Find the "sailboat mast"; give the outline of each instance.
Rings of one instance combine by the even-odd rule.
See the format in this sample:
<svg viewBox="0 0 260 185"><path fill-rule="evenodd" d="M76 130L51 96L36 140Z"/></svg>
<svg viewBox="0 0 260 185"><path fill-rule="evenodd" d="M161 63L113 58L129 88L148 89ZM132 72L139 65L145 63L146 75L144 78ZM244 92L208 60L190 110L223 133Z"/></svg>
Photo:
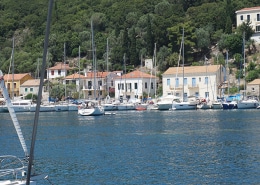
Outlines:
<svg viewBox="0 0 260 185"><path fill-rule="evenodd" d="M67 96L66 93L66 44L64 41L64 74L65 88L65 100Z"/></svg>
<svg viewBox="0 0 260 185"><path fill-rule="evenodd" d="M125 90L124 89L125 93L125 95L127 99L126 90L126 67L125 54L124 55L124 67L125 75L124 73L125 77L124 81L125 80L124 86Z"/></svg>
<svg viewBox="0 0 260 185"><path fill-rule="evenodd" d="M13 48L12 49L12 97L10 98L14 99L14 38L13 36L12 44Z"/></svg>
<svg viewBox="0 0 260 185"><path fill-rule="evenodd" d="M106 52L106 59L107 69L107 73L109 71L108 66L108 56L109 50L108 43L108 39L107 37L107 41ZM109 97L109 88L108 81L108 77L106 77L106 89Z"/></svg>
<svg viewBox="0 0 260 185"><path fill-rule="evenodd" d="M30 185L31 172L34 156L34 150L36 138L38 123L40 106L41 102L42 92L43 86L44 76L46 65L46 58L49 40L50 25L51 19L52 10L53 4L53 0L49 0L48 12L47 19L46 30L45 35L44 44L43 61L41 71L40 83L38 93L37 103L35 115L34 120L33 130L32 135L32 139L31 143L29 159L27 175L26 181L26 185Z"/></svg>
<svg viewBox="0 0 260 185"><path fill-rule="evenodd" d="M243 32L243 58L244 72L244 89L243 98L244 100L246 93L245 95L246 91L246 83L245 79L246 75L245 62L245 32Z"/></svg>
<svg viewBox="0 0 260 185"><path fill-rule="evenodd" d="M184 102L184 29L183 27L182 40L182 45L183 49L182 50L182 55L183 69L183 86L182 90L183 90L182 92L183 96L183 102Z"/></svg>
<svg viewBox="0 0 260 185"><path fill-rule="evenodd" d="M80 98L80 60L81 56L80 55L80 47L79 45L79 50L78 54L79 58L78 63L78 90L79 96L78 94L79 97L77 98Z"/></svg>
<svg viewBox="0 0 260 185"><path fill-rule="evenodd" d="M156 94L157 92L156 93L157 89L157 81L156 80L157 72L156 67L157 65L156 56L157 58L156 53L156 44L155 42L154 55L154 62L155 76L155 85L154 83L155 89L155 97L156 99Z"/></svg>
<svg viewBox="0 0 260 185"><path fill-rule="evenodd" d="M226 61L228 74L227 76L228 86L228 96L229 94L229 74L228 61L228 50L226 53Z"/></svg>
<svg viewBox="0 0 260 185"><path fill-rule="evenodd" d="M96 99L96 64L95 49L96 51L94 40L94 33L93 26L93 22L91 19L91 29L92 45L92 53L93 57L92 55L93 62L93 66L94 70L93 69L94 77L94 82L93 86L94 90L94 99Z"/></svg>

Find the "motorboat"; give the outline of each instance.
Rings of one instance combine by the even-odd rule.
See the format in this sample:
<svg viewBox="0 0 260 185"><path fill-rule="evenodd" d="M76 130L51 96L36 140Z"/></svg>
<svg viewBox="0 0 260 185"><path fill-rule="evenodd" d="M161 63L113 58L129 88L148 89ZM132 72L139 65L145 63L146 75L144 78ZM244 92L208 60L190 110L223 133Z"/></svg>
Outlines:
<svg viewBox="0 0 260 185"><path fill-rule="evenodd" d="M240 109L253 109L258 107L259 105L259 101L258 101L254 99L248 99L246 100L242 100L237 102L237 108Z"/></svg>
<svg viewBox="0 0 260 185"><path fill-rule="evenodd" d="M168 110L172 108L173 101L174 102L178 102L180 98L176 96L172 95L168 95L160 98L159 99L156 104L157 105L157 109L160 110Z"/></svg>

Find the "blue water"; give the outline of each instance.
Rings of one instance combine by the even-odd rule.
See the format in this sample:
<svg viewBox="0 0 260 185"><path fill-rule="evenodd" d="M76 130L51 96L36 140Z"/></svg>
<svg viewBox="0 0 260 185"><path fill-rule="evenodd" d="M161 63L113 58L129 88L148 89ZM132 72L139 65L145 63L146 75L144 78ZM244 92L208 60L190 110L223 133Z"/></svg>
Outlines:
<svg viewBox="0 0 260 185"><path fill-rule="evenodd" d="M50 180L54 185L95 184L204 184L260 184L260 110L233 110L229 111L217 110L193 110L191 111L120 111L113 115L109 115L94 117L86 117L78 116L76 112L64 112L40 113L35 152L35 167L37 172L48 174ZM0 154L12 154L22 156L23 152L8 114L4 113L0 115ZM29 148L34 117L34 113L18 113L17 115ZM42 180L38 184L48 184L47 180Z"/></svg>

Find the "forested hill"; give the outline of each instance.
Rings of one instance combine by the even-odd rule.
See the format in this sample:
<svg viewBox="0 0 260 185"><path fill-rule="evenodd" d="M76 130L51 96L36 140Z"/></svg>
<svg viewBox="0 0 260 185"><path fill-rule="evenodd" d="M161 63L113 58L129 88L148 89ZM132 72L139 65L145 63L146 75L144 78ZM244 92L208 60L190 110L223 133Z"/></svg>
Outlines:
<svg viewBox="0 0 260 185"><path fill-rule="evenodd" d="M140 65L140 58L152 57L156 46L158 64L160 69L164 70L170 66L176 65L178 58L182 31L183 27L185 31L185 57L188 64L198 60L209 53L211 46L217 43L221 43L221 39L226 38L234 33L234 25L236 25L235 11L247 7L260 6L259 0L72 0L56 0L54 5L51 28L49 46L49 58L52 66L55 62L63 61L64 55L64 42L67 60L71 58L76 58L79 54L79 45L80 47L80 56L85 59L81 61L81 66L92 59L91 38L91 19L93 24L95 46L99 69L104 70L106 54L107 42L109 47L109 56L110 70L122 69L122 64L124 53L126 56L126 62L128 66L135 66ZM7 74L9 66L12 50L12 39L14 36L15 44L14 51L15 69L15 73L30 72L35 73L37 66L37 60L42 58L43 44L46 22L48 4L48 0L28 0L24 1L20 0L15 1L11 0L0 0L0 63L1 69ZM236 47L225 44L219 44L220 50L227 49L235 54L241 52L241 44ZM243 39L239 37L240 41Z"/></svg>

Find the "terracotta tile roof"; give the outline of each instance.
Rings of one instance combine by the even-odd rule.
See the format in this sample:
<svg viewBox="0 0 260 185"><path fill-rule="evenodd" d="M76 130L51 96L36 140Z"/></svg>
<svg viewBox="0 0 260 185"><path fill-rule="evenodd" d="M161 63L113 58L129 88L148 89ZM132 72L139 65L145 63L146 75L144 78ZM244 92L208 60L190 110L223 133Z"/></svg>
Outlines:
<svg viewBox="0 0 260 185"><path fill-rule="evenodd" d="M71 66L70 68L68 64L65 64L61 62L60 62L58 63L54 66L47 69L48 70L65 70L63 69L69 70L73 69Z"/></svg>
<svg viewBox="0 0 260 185"><path fill-rule="evenodd" d="M236 11L236 13L241 12L243 12L255 10L260 10L260 6L256 6L258 7L254 7L244 8Z"/></svg>
<svg viewBox="0 0 260 185"><path fill-rule="evenodd" d="M151 79L157 78L153 75L142 72L138 70L134 70L136 71L133 71L124 75L123 75L119 77L117 77L117 79L122 78L122 79L126 79L141 78L153 78Z"/></svg>
<svg viewBox="0 0 260 185"><path fill-rule="evenodd" d="M80 78L81 79L85 78L85 76L80 74L80 75L77 73L76 73L66 76L65 80L66 79L76 79Z"/></svg>
<svg viewBox="0 0 260 185"><path fill-rule="evenodd" d="M95 75L96 77L97 78L103 78L107 77L110 73L111 72L96 72L96 74L93 72L87 72L87 76L85 78L87 79L94 78Z"/></svg>
<svg viewBox="0 0 260 185"><path fill-rule="evenodd" d="M18 81L25 77L27 75L31 75L28 73L23 73L19 74L14 74L14 81ZM7 81L12 81L13 77L13 75L11 74L5 74L4 76L4 80Z"/></svg>
<svg viewBox="0 0 260 185"><path fill-rule="evenodd" d="M247 84L249 85L260 85L260 79L256 79L251 82Z"/></svg>
<svg viewBox="0 0 260 185"><path fill-rule="evenodd" d="M32 79L25 81L21 86L21 87L26 86L39 86L40 84L40 79Z"/></svg>
<svg viewBox="0 0 260 185"><path fill-rule="evenodd" d="M206 71L209 73L213 73L217 71L220 67L220 65L211 65L207 66L188 66L184 67L184 74L201 73L206 73ZM171 67L167 69L163 74L164 75L170 75L178 73L178 74L182 74L182 67Z"/></svg>

